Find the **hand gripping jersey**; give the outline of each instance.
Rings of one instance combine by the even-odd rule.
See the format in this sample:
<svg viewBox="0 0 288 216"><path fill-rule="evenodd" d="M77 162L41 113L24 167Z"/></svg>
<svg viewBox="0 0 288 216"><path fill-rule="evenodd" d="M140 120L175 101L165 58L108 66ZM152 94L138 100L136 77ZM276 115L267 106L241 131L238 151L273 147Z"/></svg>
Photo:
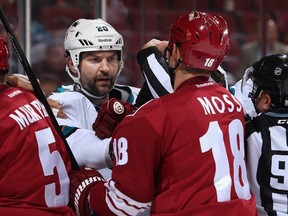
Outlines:
<svg viewBox="0 0 288 216"><path fill-rule="evenodd" d="M222 215L244 216L256 215L255 199L251 194L247 178L244 145L244 118L242 105L226 89L217 84L210 82L203 76L185 81L173 94L166 95L147 103L138 109L135 114L127 116L114 131L112 139L115 158L112 178L107 180L105 197L99 198L101 192L95 189L91 191L90 196L91 206L96 214L111 215L104 212L101 206L107 205L110 211L117 215L136 215L145 208L151 206L151 215L187 215L191 216ZM100 202L105 199L105 203Z"/></svg>
<svg viewBox="0 0 288 216"><path fill-rule="evenodd" d="M258 211L260 216L273 215L273 216L288 215L288 180L287 182L288 174L288 147L287 143L288 117L288 108L278 108L266 113L261 114L247 123L246 127L247 135L247 142L248 174L252 190L256 197Z"/></svg>
<svg viewBox="0 0 288 216"><path fill-rule="evenodd" d="M44 216L57 215L70 216L74 215L72 209L68 206L69 198L69 182L68 173L71 169L71 163L64 144L61 138L54 128L52 123L44 107L33 94L18 88L11 88L2 84L0 87L0 134L0 215L11 215L32 216L30 215Z"/></svg>
<svg viewBox="0 0 288 216"><path fill-rule="evenodd" d="M111 160L108 152L109 148L108 147L111 139L109 138L101 140L95 135L95 131L93 130L92 125L97 117L100 106L93 105L84 94L74 91L74 85L69 86L63 86L59 91L61 92L52 94L49 98L59 101L62 106L64 111L69 118L66 119L57 118L59 125L64 126L63 132L79 166L85 166L96 169L96 170L103 169L102 175L106 178L111 177L111 170L107 169L107 161ZM138 88L127 86L115 85L113 89L110 93L110 98L113 97L134 104L139 91Z"/></svg>

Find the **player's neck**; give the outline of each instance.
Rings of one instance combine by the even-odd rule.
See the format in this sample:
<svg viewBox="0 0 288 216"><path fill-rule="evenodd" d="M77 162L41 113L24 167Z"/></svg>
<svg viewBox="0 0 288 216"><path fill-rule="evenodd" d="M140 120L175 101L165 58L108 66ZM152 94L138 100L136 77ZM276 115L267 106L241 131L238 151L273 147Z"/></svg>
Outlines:
<svg viewBox="0 0 288 216"><path fill-rule="evenodd" d="M174 90L176 90L182 83L191 78L201 76L207 76L205 77L209 78L209 74L207 73L196 73L198 74L192 73L188 73L182 70L177 70L175 73L175 79L174 86Z"/></svg>

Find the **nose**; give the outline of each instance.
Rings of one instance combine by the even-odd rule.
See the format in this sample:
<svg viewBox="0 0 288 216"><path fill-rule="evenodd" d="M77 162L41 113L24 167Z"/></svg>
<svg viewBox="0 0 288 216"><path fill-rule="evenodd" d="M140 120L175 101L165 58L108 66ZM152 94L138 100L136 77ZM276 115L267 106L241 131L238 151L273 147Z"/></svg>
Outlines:
<svg viewBox="0 0 288 216"><path fill-rule="evenodd" d="M104 58L101 63L101 69L100 67L101 71L106 72L107 72L111 69L108 67L108 63Z"/></svg>

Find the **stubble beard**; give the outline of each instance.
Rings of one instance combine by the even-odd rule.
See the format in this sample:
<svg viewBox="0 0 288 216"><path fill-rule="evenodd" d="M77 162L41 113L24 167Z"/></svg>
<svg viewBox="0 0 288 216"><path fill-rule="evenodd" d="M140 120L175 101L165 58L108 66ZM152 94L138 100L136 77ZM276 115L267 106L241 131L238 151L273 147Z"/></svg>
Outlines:
<svg viewBox="0 0 288 216"><path fill-rule="evenodd" d="M113 85L111 81L110 80L109 85L99 85L96 80L95 82L92 83L88 85L85 85L83 86L85 90L94 95L98 97L101 97L106 95L110 92L113 87Z"/></svg>

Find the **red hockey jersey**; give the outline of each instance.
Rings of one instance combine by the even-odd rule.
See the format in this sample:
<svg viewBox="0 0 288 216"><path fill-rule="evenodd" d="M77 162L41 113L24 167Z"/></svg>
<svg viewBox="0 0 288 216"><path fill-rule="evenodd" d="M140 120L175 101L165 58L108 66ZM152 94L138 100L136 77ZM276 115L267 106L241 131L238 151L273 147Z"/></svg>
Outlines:
<svg viewBox="0 0 288 216"><path fill-rule="evenodd" d="M111 212L117 215L136 215L146 207L151 207L151 215L185 215L194 216L222 215L244 216L257 215L254 196L250 193L250 189L247 177L244 148L244 120L243 109L239 102L224 88L207 80L203 77L198 77L186 81L172 94L154 100L139 108L135 114L126 117L114 132L112 139L115 157L115 162L111 179L107 181L106 186L105 202ZM99 194L95 188L90 195L91 205L95 212L107 215L101 208L104 204L100 203Z"/></svg>
<svg viewBox="0 0 288 216"><path fill-rule="evenodd" d="M28 216L35 215L40 216L59 215L68 216L75 215L70 207L67 205L69 201L69 182L68 173L71 168L70 160L66 152L65 146L61 138L56 132L44 107L35 97L32 93L23 90L19 88L11 88L5 85L0 85L0 178L0 215L15 215Z"/></svg>

